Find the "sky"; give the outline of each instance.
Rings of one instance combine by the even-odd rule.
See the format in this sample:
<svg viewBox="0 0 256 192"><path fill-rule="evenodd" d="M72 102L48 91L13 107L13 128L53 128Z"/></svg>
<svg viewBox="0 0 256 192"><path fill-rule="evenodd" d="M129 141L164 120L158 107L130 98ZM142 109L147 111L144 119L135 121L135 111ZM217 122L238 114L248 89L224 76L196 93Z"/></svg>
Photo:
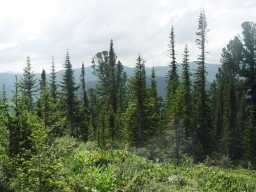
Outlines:
<svg viewBox="0 0 256 192"><path fill-rule="evenodd" d="M198 51L195 45L195 32L197 27L198 17L201 10L205 10L209 29L207 45L207 63L219 63L221 50L228 42L233 37L240 34L242 21L256 21L256 0L21 0L0 0L0 72L21 72L25 65L27 56L31 56L31 61L32 67L35 72L39 72L43 69L50 70L52 55L55 59L56 67L59 70L63 68L66 50L69 50L73 67L79 68L83 60L86 66L90 66L92 57L99 51L109 50L109 40L113 38L115 51L118 57L124 65L131 66L135 66L136 58L139 54L143 56L146 61L146 66L160 66L169 64L168 51L168 38L172 24L175 28L177 61L181 61L185 44L188 44L190 51L190 60L195 60L197 56Z"/></svg>

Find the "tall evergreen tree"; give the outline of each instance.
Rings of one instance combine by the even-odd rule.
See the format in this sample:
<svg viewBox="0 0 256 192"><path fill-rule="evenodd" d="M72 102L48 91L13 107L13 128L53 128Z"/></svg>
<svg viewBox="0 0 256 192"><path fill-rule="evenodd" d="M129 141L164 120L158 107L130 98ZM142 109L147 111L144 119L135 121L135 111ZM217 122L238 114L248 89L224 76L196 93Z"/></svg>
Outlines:
<svg viewBox="0 0 256 192"><path fill-rule="evenodd" d="M110 91L109 97L110 103L110 108L111 112L109 116L109 125L111 129L111 137L112 141L114 140L117 135L117 128L116 115L118 110L117 95L117 91L116 72L116 57L113 46L113 42L112 39L110 43L109 58L108 56L109 69L108 74L109 72L109 79L110 87L109 85Z"/></svg>
<svg viewBox="0 0 256 192"><path fill-rule="evenodd" d="M202 161L206 156L210 154L211 150L210 131L209 115L208 100L206 90L206 79L205 60L206 48L205 50L206 40L207 26L206 17L204 11L202 11L199 16L198 29L196 33L197 37L196 42L200 51L197 63L198 67L195 75L194 90L194 124L193 147L193 156L195 161Z"/></svg>
<svg viewBox="0 0 256 192"><path fill-rule="evenodd" d="M85 73L85 68L84 63L82 63L81 72L80 78L82 91L82 99L84 107L88 108L88 98L86 86Z"/></svg>
<svg viewBox="0 0 256 192"><path fill-rule="evenodd" d="M17 74L15 77L15 90L13 98L14 108L14 114L10 116L8 123L9 139L9 148L8 146L9 152L10 157L15 156L20 152L20 124L19 122L21 110L20 109L20 95L18 81Z"/></svg>
<svg viewBox="0 0 256 192"><path fill-rule="evenodd" d="M141 147L145 142L145 133L148 126L147 127L146 112L146 95L147 97L146 88L146 81L145 66L145 62L141 56L138 56L136 65L135 74L133 81L134 96L135 108L135 114L132 129L132 141L135 147Z"/></svg>
<svg viewBox="0 0 256 192"><path fill-rule="evenodd" d="M127 80L127 76L125 71L124 73L124 68L121 62L122 61L118 61L117 63L116 70L116 80L117 86L116 84L117 90L117 95L118 109L119 113L121 110L121 112L125 110L127 102L126 94L127 90L126 88Z"/></svg>
<svg viewBox="0 0 256 192"><path fill-rule="evenodd" d="M247 118L248 116L247 122L251 122L246 126L246 134L248 136L243 138L248 141L249 141L250 145L247 144L247 147L245 147L245 150L250 151L250 158L249 157L248 159L249 155L246 155L248 160L249 159L256 159L256 141L251 138L256 137L256 81L256 24L252 22L244 22L243 24L242 22L243 34L243 59L241 63L241 67L240 74L244 79L244 87L246 94L247 101L246 104L246 110Z"/></svg>
<svg viewBox="0 0 256 192"><path fill-rule="evenodd" d="M157 86L157 84L155 72L155 68L153 66L151 74L151 79L150 86L148 90L147 100L147 114L146 114L148 118L148 130L149 128L147 135L152 137L153 136L160 133L161 129L160 131L162 120L161 122L160 105L160 99L158 95Z"/></svg>
<svg viewBox="0 0 256 192"><path fill-rule="evenodd" d="M47 126L50 126L50 122L49 118L50 114L50 110L51 100L48 85L46 77L46 73L44 69L41 74L40 87L40 96L38 100L38 113L40 118L42 119L43 123L43 127L46 128L50 128Z"/></svg>
<svg viewBox="0 0 256 192"><path fill-rule="evenodd" d="M81 138L86 141L88 139L89 135L89 127L90 117L89 104L87 92L86 86L85 75L85 70L84 63L82 63L81 70L80 80L82 95L82 105L80 106L79 117L80 117L79 121L80 125L79 124L80 129L79 133Z"/></svg>
<svg viewBox="0 0 256 192"><path fill-rule="evenodd" d="M184 51L184 56L182 64L181 84L183 91L183 117L184 121L185 133L187 138L192 136L192 120L191 115L192 107L191 96L192 98L191 87L190 71L189 66L189 51L187 46L186 44Z"/></svg>
<svg viewBox="0 0 256 192"><path fill-rule="evenodd" d="M76 128L75 124L76 120L77 108L77 101L75 91L76 93L77 88L75 82L73 71L70 59L69 53L67 50L65 64L64 66L65 70L62 82L62 86L63 102L66 119L67 123L67 127L70 131L71 135L76 137L78 136L77 134L78 130Z"/></svg>
<svg viewBox="0 0 256 192"><path fill-rule="evenodd" d="M23 77L20 83L22 94L25 105L29 111L31 111L33 107L33 103L34 96L37 91L37 84L36 80L35 75L32 71L31 66L30 59L31 58L27 57L27 62L26 66L24 70Z"/></svg>
<svg viewBox="0 0 256 192"><path fill-rule="evenodd" d="M178 80L177 65L176 61L175 46L175 39L174 28L172 25L171 30L171 32L169 38L170 42L169 47L169 51L171 62L169 68L170 68L168 72L168 79L167 96L167 100L170 100L172 96L173 95L174 95L176 90L178 86Z"/></svg>
<svg viewBox="0 0 256 192"><path fill-rule="evenodd" d="M93 60L93 66L95 73L99 79L97 90L101 101L104 108L108 108L108 113L102 113L108 116L102 119L108 119L106 125L107 129L106 133L109 133L112 142L119 138L120 132L120 112L123 104L119 102L122 102L119 97L123 97L123 93L126 77L125 73L123 71L123 67L121 62L117 62L117 58L114 49L113 45L113 41L111 39L109 51L105 51L97 53Z"/></svg>
<svg viewBox="0 0 256 192"><path fill-rule="evenodd" d="M55 69L55 66L54 57L52 57L52 64L51 68L50 81L50 92L52 97L54 101L55 103L57 99L57 84L56 80L57 76Z"/></svg>

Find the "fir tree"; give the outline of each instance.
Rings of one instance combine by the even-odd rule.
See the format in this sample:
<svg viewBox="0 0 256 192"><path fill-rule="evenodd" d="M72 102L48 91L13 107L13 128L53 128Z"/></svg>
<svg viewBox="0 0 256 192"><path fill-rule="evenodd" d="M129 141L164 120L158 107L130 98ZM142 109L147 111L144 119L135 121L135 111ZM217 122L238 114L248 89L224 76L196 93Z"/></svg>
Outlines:
<svg viewBox="0 0 256 192"><path fill-rule="evenodd" d="M210 136L209 109L207 104L208 100L206 90L206 78L205 61L205 57L206 49L205 51L206 39L207 27L206 16L203 10L200 14L197 33L196 32L197 37L196 42L200 51L197 63L198 67L195 75L194 90L194 123L193 148L193 156L195 161L202 161L206 156L210 154L211 150L210 143L211 145Z"/></svg>
<svg viewBox="0 0 256 192"><path fill-rule="evenodd" d="M98 94L101 101L104 106L103 108L107 108L109 112L101 114L105 114L109 117L103 118L108 120L106 124L107 130L105 133L109 133L112 143L120 136L120 125L119 121L120 117L120 111L123 104L119 102L123 102L119 98L124 96L122 92L125 86L126 76L123 71L121 62L117 62L117 58L114 49L113 45L113 41L111 39L109 51L105 51L97 53L93 60L93 65L94 71L97 76L99 80L97 88Z"/></svg>
<svg viewBox="0 0 256 192"><path fill-rule="evenodd" d="M50 90L51 96L53 99L55 103L57 99L57 84L56 80L57 76L55 69L55 66L54 57L52 57L52 64L51 68L50 81Z"/></svg>
<svg viewBox="0 0 256 192"><path fill-rule="evenodd" d="M171 62L169 68L170 68L168 74L168 79L167 96L167 100L170 100L173 94L174 96L176 89L178 86L178 82L177 65L176 61L175 46L175 39L174 28L172 25L171 30L171 32L169 37L170 41L169 47L169 51Z"/></svg>
<svg viewBox="0 0 256 192"><path fill-rule="evenodd" d="M182 64L181 84L183 91L183 117L184 121L185 133L187 138L192 136L192 120L191 115L192 107L191 96L192 98L191 89L191 81L190 77L189 60L189 51L187 46L186 44L184 51L184 56Z"/></svg>
<svg viewBox="0 0 256 192"><path fill-rule="evenodd" d="M50 126L50 122L49 121L51 100L49 90L47 81L46 77L46 73L44 69L41 74L40 87L40 98L38 100L38 108L39 118L40 116L43 122L43 127L46 128L50 128L47 126Z"/></svg>
<svg viewBox="0 0 256 192"><path fill-rule="evenodd" d="M256 24L252 22L245 22L242 24L243 32L243 59L241 63L241 75L244 79L244 87L246 91L247 104L248 106L246 112L249 118L248 121L251 124L247 126L252 128L251 133L251 134L256 135L256 81L256 29ZM256 142L251 142L251 145L249 150L252 151L252 156L255 160L256 158Z"/></svg>
<svg viewBox="0 0 256 192"><path fill-rule="evenodd" d="M88 139L89 135L89 125L90 117L89 104L87 92L86 86L85 75L85 70L84 63L82 63L81 71L80 80L82 95L82 104L80 108L79 115L80 113L79 118L80 129L79 133L81 138L86 141Z"/></svg>
<svg viewBox="0 0 256 192"><path fill-rule="evenodd" d="M33 103L34 96L37 91L37 84L36 80L35 75L32 71L31 66L30 59L31 58L27 57L27 62L26 66L24 70L23 77L20 83L20 85L24 102L25 105L29 111L32 111L33 107Z"/></svg>
<svg viewBox="0 0 256 192"><path fill-rule="evenodd" d="M141 56L138 56L137 60L136 67L135 75L133 81L134 94L135 104L135 118L134 125L132 128L132 141L135 147L141 147L143 144L145 140L144 134L145 134L147 126L146 115L146 95L147 97L146 88L146 81L145 66L145 62Z"/></svg>
<svg viewBox="0 0 256 192"><path fill-rule="evenodd" d="M19 122L21 110L20 112L20 98L18 81L17 74L15 77L15 92L13 98L14 108L15 114L11 115L10 116L8 122L9 140L9 148L8 146L9 151L9 155L12 157L17 155L20 151L20 124Z"/></svg>
<svg viewBox="0 0 256 192"><path fill-rule="evenodd" d="M147 135L150 137L155 136L155 135L160 133L161 122L160 109L160 100L158 96L157 85L157 84L155 72L154 66L152 69L151 76L150 89L149 87L148 93L147 100L148 98L147 105L147 113L149 129Z"/></svg>
<svg viewBox="0 0 256 192"><path fill-rule="evenodd" d="M78 131L75 126L77 110L77 103L75 91L77 90L75 83L73 71L70 59L69 52L67 52L66 55L65 65L64 66L65 70L62 82L62 86L63 102L66 119L67 123L67 127L70 131L71 135L77 137Z"/></svg>
<svg viewBox="0 0 256 192"><path fill-rule="evenodd" d="M117 95L118 111L121 112L125 110L127 101L126 94L127 90L126 88L127 76L125 72L124 73L124 68L121 62L122 61L118 61L117 63L116 70L116 80L117 86L116 84L117 90Z"/></svg>

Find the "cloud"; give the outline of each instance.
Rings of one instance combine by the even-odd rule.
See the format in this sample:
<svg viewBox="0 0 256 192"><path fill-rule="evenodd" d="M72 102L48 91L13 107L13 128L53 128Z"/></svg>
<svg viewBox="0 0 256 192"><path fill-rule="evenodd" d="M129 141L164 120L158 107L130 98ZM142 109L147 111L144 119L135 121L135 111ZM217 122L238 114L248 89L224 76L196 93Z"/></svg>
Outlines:
<svg viewBox="0 0 256 192"><path fill-rule="evenodd" d="M194 42L199 11L205 9L207 16L209 29L207 49L209 53L207 57L208 62L213 63L218 63L220 58L220 51L233 36L240 33L240 26L243 21L248 20L256 20L254 13L256 9L256 4L254 0L194 0L196 1L182 0L177 1L171 0L121 0L78 0L74 1L66 0L10 0L8 1L0 0L1 5L0 10L0 71L21 71L24 66L26 56L31 56L33 67L35 71L39 71L43 68L50 69L50 56L55 56L58 70L63 67L66 49L69 49L72 57L72 63L74 67L79 68L82 60L89 66L92 57L98 51L108 49L110 38L114 40L116 53L120 59L125 64L131 66L135 65L137 55L142 54L146 60L148 66L157 65L166 65L169 63L168 54L168 35L170 31L170 26L174 24L176 35L177 59L181 60L185 43L189 45L190 49L191 60L196 59L198 52Z"/></svg>

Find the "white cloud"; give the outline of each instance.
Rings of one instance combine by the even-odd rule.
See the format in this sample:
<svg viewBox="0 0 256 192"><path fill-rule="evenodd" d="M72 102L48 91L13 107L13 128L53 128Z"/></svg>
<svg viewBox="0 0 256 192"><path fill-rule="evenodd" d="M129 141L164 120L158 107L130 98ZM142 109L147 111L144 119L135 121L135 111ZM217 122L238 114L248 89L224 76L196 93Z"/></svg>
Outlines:
<svg viewBox="0 0 256 192"><path fill-rule="evenodd" d="M248 20L256 21L255 15L256 3L254 0L180 0L138 0L31 0L8 0L10 1L0 0L0 71L21 71L24 66L26 56L31 56L33 66L36 71L40 71L43 68L50 68L50 56L55 56L58 69L62 68L66 49L70 50L74 67L79 67L82 60L89 65L92 57L96 52L104 49L108 49L110 39L114 38L115 49L120 59L127 65L134 66L136 57L140 52L147 61L147 65L164 65L168 64L168 34L172 23L175 27L177 48L177 57L180 61L183 53L184 44L189 44L191 54L191 60L196 59L197 54L197 50L194 42L198 16L200 10L205 9L208 20L208 24L210 31L208 35L208 62L217 63L219 60L220 51L232 37L240 32L240 26L243 21Z"/></svg>

